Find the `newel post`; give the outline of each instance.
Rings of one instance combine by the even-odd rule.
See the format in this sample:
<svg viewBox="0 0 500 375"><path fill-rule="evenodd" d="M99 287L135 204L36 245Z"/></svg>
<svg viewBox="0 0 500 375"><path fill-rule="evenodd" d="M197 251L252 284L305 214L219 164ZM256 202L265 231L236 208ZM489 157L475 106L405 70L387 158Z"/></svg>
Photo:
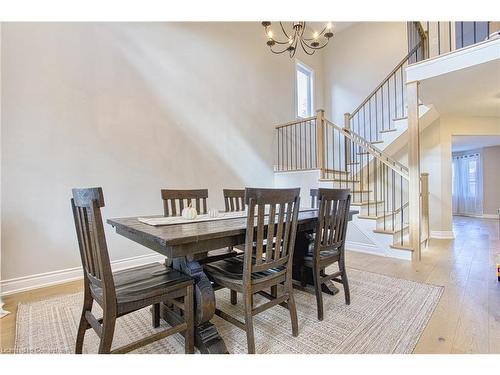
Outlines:
<svg viewBox="0 0 500 375"><path fill-rule="evenodd" d="M350 140L348 137L344 137L345 147L345 171L347 172L352 159L351 154ZM344 116L344 130L349 134L351 129L350 125L350 121L351 117L350 113L345 113Z"/></svg>
<svg viewBox="0 0 500 375"><path fill-rule="evenodd" d="M425 246L427 248L430 236L429 217L429 173L422 173L420 178L421 190L421 203L422 231L421 242L425 242Z"/></svg>
<svg viewBox="0 0 500 375"><path fill-rule="evenodd" d="M419 120L419 82L416 81L407 83L408 127L408 156L409 178L409 237L410 245L413 249L413 260L421 260L421 237L420 239L421 227L420 188L420 143Z"/></svg>
<svg viewBox="0 0 500 375"><path fill-rule="evenodd" d="M317 159L318 163L317 166L320 170L320 178L325 178L325 141L324 137L325 129L325 124L324 109L318 109L316 119L316 126L317 148Z"/></svg>

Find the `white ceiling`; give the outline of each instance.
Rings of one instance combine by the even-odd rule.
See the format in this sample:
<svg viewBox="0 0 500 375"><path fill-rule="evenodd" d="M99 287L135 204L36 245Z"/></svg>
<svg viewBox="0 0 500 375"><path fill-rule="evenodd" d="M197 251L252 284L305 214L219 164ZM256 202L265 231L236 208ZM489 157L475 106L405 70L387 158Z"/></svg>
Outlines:
<svg viewBox="0 0 500 375"><path fill-rule="evenodd" d="M420 92L422 101L433 105L440 114L453 113L474 116L493 116L500 117L500 59L480 64L464 69L459 70L421 81L420 88Z"/></svg>
<svg viewBox="0 0 500 375"><path fill-rule="evenodd" d="M457 152L471 150L500 145L500 135L484 135L480 136L452 136L452 151Z"/></svg>

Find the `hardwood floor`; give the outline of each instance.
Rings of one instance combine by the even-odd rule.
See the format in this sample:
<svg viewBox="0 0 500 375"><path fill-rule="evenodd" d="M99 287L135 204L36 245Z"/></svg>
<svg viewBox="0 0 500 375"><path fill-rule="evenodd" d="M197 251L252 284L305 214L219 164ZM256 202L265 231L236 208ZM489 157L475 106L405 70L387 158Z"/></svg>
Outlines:
<svg viewBox="0 0 500 375"><path fill-rule="evenodd" d="M444 293L429 323L415 348L414 353L500 353L500 284L496 276L496 264L500 262L499 221L495 220L455 217L454 224L455 240L431 240L429 248L423 251L422 261L418 264L400 260L353 252L347 252L347 266L401 278L445 286ZM78 281L4 297L5 308L12 313L0 320L0 351L4 353L13 351L15 336L15 317L18 303L38 300L82 290L82 283Z"/></svg>

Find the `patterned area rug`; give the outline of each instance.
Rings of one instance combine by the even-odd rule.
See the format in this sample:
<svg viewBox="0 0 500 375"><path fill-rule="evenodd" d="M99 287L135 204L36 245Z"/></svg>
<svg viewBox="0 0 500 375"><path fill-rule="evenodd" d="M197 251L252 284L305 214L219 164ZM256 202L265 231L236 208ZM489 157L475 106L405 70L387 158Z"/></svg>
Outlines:
<svg viewBox="0 0 500 375"><path fill-rule="evenodd" d="M321 322L317 321L315 296L301 291L295 291L298 312L299 334L297 338L292 337L289 313L285 308L277 306L254 317L256 353L411 353L431 316L443 291L442 287L399 279L349 268L348 272L351 290L351 305L345 305L343 291L335 296L324 295L325 320ZM76 333L82 304L82 294L78 293L26 304L20 304L17 315L16 353L73 353ZM117 319L113 347L120 346L157 331L151 326L151 315L147 308ZM215 316L213 320L224 340L230 353L247 353L245 332ZM183 336L176 335L138 349L134 353L184 353ZM230 304L229 290L216 291L217 307L244 320L241 302L234 306ZM84 353L97 353L98 336L90 328L85 335ZM264 298L256 295L255 304L263 303ZM95 315L99 316L100 310L96 307Z"/></svg>

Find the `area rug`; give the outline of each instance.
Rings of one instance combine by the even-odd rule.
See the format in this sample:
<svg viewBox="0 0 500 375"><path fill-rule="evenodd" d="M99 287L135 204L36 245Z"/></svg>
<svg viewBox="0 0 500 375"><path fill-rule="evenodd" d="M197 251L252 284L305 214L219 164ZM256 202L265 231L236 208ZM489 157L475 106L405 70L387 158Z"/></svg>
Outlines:
<svg viewBox="0 0 500 375"><path fill-rule="evenodd" d="M406 354L412 352L438 303L443 290L442 287L395 278L350 268L348 272L351 291L351 305L345 305L343 291L334 296L324 295L325 318L321 322L317 320L315 296L303 291L295 291L299 325L299 337L292 337L289 311L279 305L254 317L254 327L257 353L375 353L379 354L392 353ZM17 316L16 353L73 353L83 296L79 293L19 305ZM166 327L166 322L158 329L152 328L150 310L146 308L118 319L112 347L117 347ZM223 338L230 353L247 353L245 332L215 316L212 321ZM184 353L183 336L175 335L139 349L133 353ZM241 302L231 306L229 291L220 289L216 294L218 308L244 320ZM99 338L90 328L85 335L84 353L97 353ZM255 304L263 303L264 299L256 295ZM95 315L100 316L101 311L96 307Z"/></svg>

